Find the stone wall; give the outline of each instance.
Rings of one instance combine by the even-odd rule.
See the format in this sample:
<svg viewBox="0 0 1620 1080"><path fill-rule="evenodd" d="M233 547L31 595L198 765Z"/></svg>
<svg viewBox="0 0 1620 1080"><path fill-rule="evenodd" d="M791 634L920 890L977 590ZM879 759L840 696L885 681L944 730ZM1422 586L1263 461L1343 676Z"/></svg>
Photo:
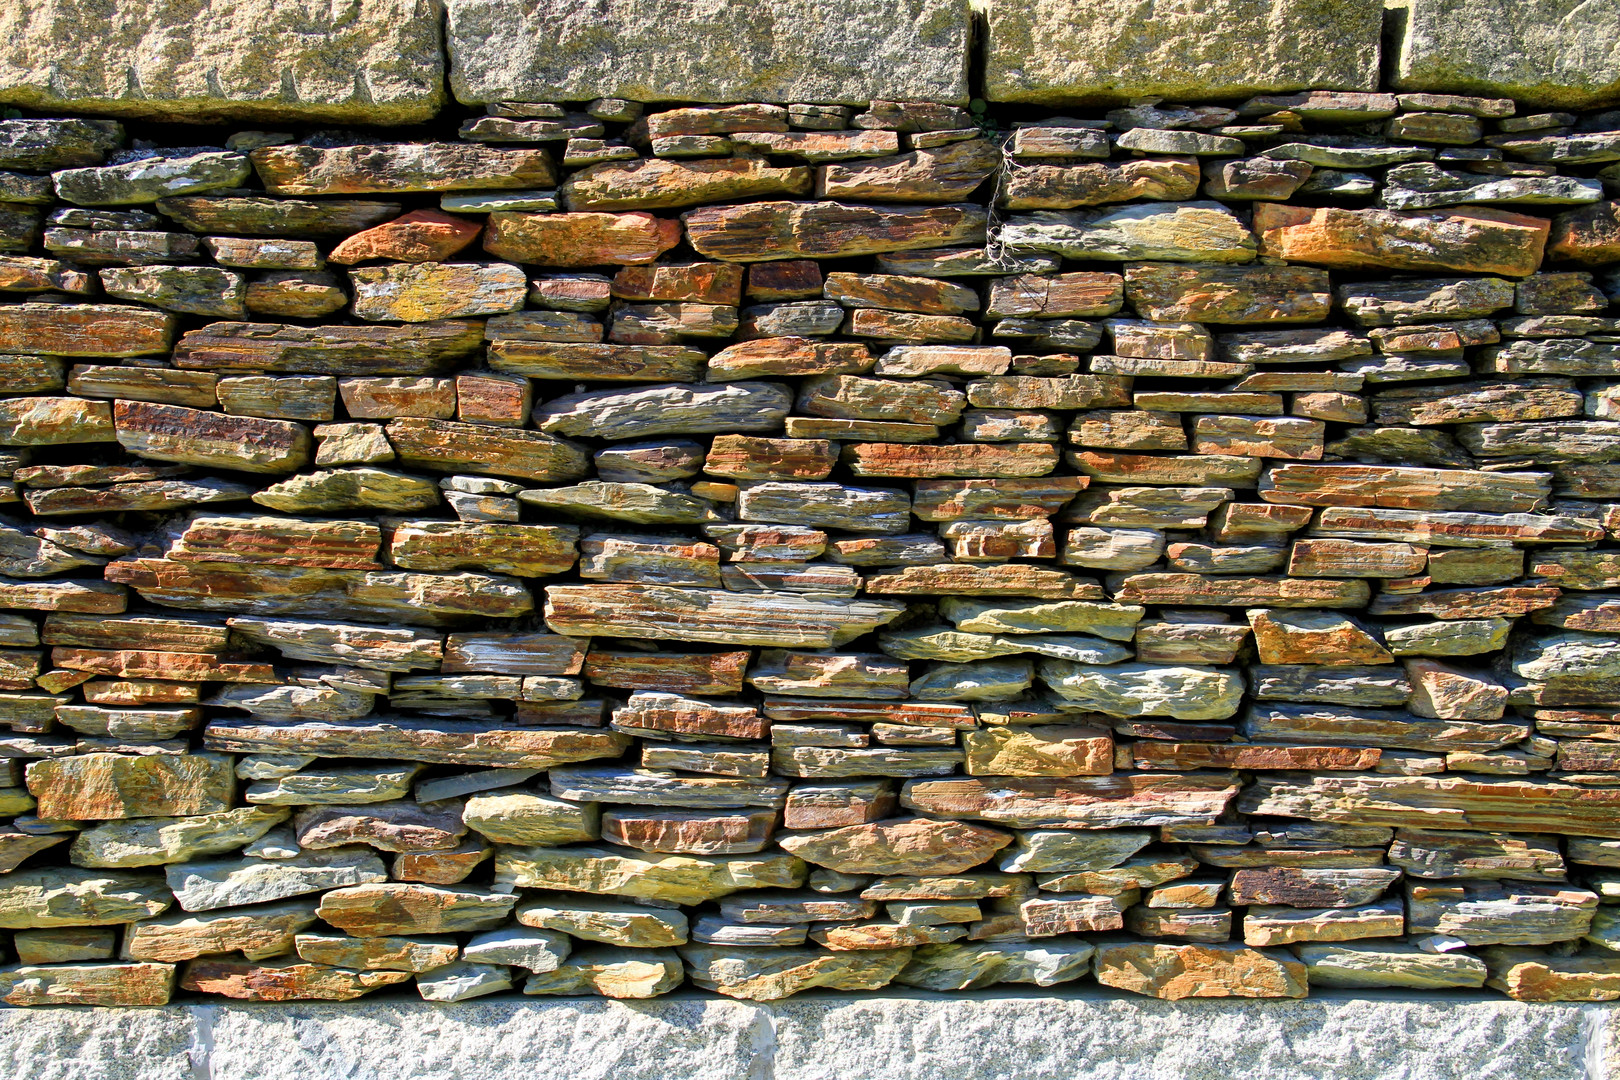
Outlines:
<svg viewBox="0 0 1620 1080"><path fill-rule="evenodd" d="M941 0L864 7L535 4L450 1L443 17L427 2L195 7L46 3L1 14L0 237L0 837L1 1000L14 1004L161 1004L177 993L259 1001L346 1000L394 986L442 1003L498 993L651 998L685 985L757 1001L803 991L1096 983L1145 996L1304 997L1311 988L1490 988L1527 1001L1620 998L1620 317L1620 114L1607 11L1564 3L1330 3L1072 4L992 4L982 19Z"/></svg>

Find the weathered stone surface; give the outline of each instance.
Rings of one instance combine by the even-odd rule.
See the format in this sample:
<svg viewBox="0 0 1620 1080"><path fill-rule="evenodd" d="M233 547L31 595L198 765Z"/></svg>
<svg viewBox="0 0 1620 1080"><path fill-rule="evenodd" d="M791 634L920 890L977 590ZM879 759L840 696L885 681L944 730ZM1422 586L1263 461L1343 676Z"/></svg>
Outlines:
<svg viewBox="0 0 1620 1080"><path fill-rule="evenodd" d="M1509 7L1486 3L1447 4L1425 0L1415 5L1408 21L1394 80L1404 90L1435 90L1513 97L1534 105L1562 108L1610 104L1615 100L1620 70L1611 59L1582 49L1581 44L1615 29L1612 12L1580 8L1554 2ZM1488 30L1464 47L1462 37L1485 26Z"/></svg>
<svg viewBox="0 0 1620 1080"><path fill-rule="evenodd" d="M1150 14L1124 3L1110 3L1099 9L1080 9L1064 0L1026 0L997 7L990 15L986 63L987 96L992 100L1050 104L1109 103L1149 97L1179 101L1239 98L1249 94L1326 87L1370 91L1377 83L1380 12L1374 4L1346 4L1325 15L1306 4L1238 1L1169 15ZM1266 27L1233 39L1229 28L1233 27Z"/></svg>
<svg viewBox="0 0 1620 1080"><path fill-rule="evenodd" d="M976 243L984 240L986 216L982 210L967 204L921 207L888 207L830 202L764 202L732 207L703 208L683 214L688 242L702 255L725 261L749 262L796 258L829 258Z"/></svg>
<svg viewBox="0 0 1620 1080"><path fill-rule="evenodd" d="M503 725L495 720L433 720L401 717L391 721L376 719L338 724L312 721L248 722L213 721L205 732L205 743L213 748L250 753L291 753L304 747L329 757L391 758L401 760L508 768L543 768L568 762L619 756L629 743L626 737L614 732L563 730Z"/></svg>
<svg viewBox="0 0 1620 1080"><path fill-rule="evenodd" d="M554 901L530 901L523 904L515 915L522 925L566 932L571 937L599 943L637 948L658 948L684 944L688 938L688 920L682 912L648 908L615 901L561 899Z"/></svg>
<svg viewBox="0 0 1620 1080"><path fill-rule="evenodd" d="M524 994L577 996L593 994L616 999L637 999L654 997L674 989L681 981L684 969L680 958L673 949L629 949L596 947L578 950L552 970L531 975L524 983Z"/></svg>
<svg viewBox="0 0 1620 1080"><path fill-rule="evenodd" d="M337 375L417 375L434 373L469 355L483 343L482 327L475 322L454 320L398 327L293 326L273 323L216 323L184 335L174 351L174 363L178 368L230 372L279 372Z"/></svg>
<svg viewBox="0 0 1620 1080"><path fill-rule="evenodd" d="M111 822L86 829L74 837L69 856L74 865L97 868L123 868L184 862L201 856L225 854L257 839L288 818L288 812L240 806L220 813L191 817L165 817Z"/></svg>
<svg viewBox="0 0 1620 1080"><path fill-rule="evenodd" d="M1548 220L1499 210L1462 210L1404 214L1381 210L1316 209L1265 203L1256 207L1254 224L1262 254L1341 269L1390 269L1420 271L1464 271L1522 276L1533 272L1539 265L1548 234Z"/></svg>
<svg viewBox="0 0 1620 1080"><path fill-rule="evenodd" d="M64 759L33 762L28 769L29 790L40 800L39 812L43 817L70 820L102 820L132 817L175 816L222 813L229 810L234 786L229 758L213 754L136 757L108 754L87 754Z"/></svg>
<svg viewBox="0 0 1620 1080"><path fill-rule="evenodd" d="M657 899L692 905L745 889L798 886L804 879L804 863L787 854L708 856L633 853L624 849L590 846L503 848L496 854L496 881L523 887Z"/></svg>
<svg viewBox="0 0 1620 1080"><path fill-rule="evenodd" d="M818 197L905 202L946 202L968 198L1001 164L1001 152L989 140L971 139L935 148L926 148L896 156L825 165L817 170L816 193Z"/></svg>
<svg viewBox="0 0 1620 1080"><path fill-rule="evenodd" d="M919 812L984 820L1020 828L1106 828L1183 823L1202 824L1213 822L1238 788L1231 774L1204 773L1177 777L1146 774L1115 774L1109 777L1067 778L913 780L904 785L901 804Z"/></svg>
<svg viewBox="0 0 1620 1080"><path fill-rule="evenodd" d="M1094 959L1096 977L1101 984L1168 1000L1178 1000L1190 997L1304 997L1306 993L1306 966L1284 953L1268 953L1232 944L1172 944L1099 942Z"/></svg>
<svg viewBox="0 0 1620 1080"><path fill-rule="evenodd" d="M357 317L370 321L397 321L415 323L483 315L496 315L520 309L527 293L527 280L520 268L507 264L480 265L428 263L350 270L350 277L354 287L352 310Z"/></svg>
<svg viewBox="0 0 1620 1080"><path fill-rule="evenodd" d="M103 286L109 295L122 299L146 302L168 311L224 318L243 318L248 314L245 304L246 284L242 275L209 267L149 266L102 269L99 274Z"/></svg>
<svg viewBox="0 0 1620 1080"><path fill-rule="evenodd" d="M820 988L848 990L877 989L889 984L906 966L913 954L912 948L879 949L837 952L815 949L757 948L687 944L679 950L688 967L688 974L696 985L732 997L756 1001L774 1001L807 989Z"/></svg>
<svg viewBox="0 0 1620 1080"><path fill-rule="evenodd" d="M781 195L808 195L811 184L810 170L802 166L775 169L759 158L707 158L685 161L662 158L642 159L631 162L604 162L572 174L559 190L569 211L613 211L675 208L745 198Z"/></svg>
<svg viewBox="0 0 1620 1080"><path fill-rule="evenodd" d="M251 857L231 860L199 861L169 867L164 873L176 901L187 913L256 904L363 883L385 881L384 863L372 852L363 848L348 848L269 859Z"/></svg>
<svg viewBox="0 0 1620 1080"><path fill-rule="evenodd" d="M493 475L536 481L569 481L588 475L588 459L583 446L541 432L520 430L501 426L405 417L391 422L385 431L402 463L444 472L478 469Z"/></svg>
<svg viewBox="0 0 1620 1080"><path fill-rule="evenodd" d="M1046 211L1023 217L1013 217L1001 231L1001 241L1015 251L1049 251L1071 259L1130 260L1160 260L1174 262L1243 263L1254 259L1257 241L1239 219L1219 203L1207 202L1143 203L1108 212Z"/></svg>
<svg viewBox="0 0 1620 1080"><path fill-rule="evenodd" d="M153 874L122 874L64 868L48 869L11 871L0 883L0 925L10 929L67 926L98 926L125 923L159 915L174 902L159 877Z"/></svg>
<svg viewBox="0 0 1620 1080"><path fill-rule="evenodd" d="M1183 266L1172 263L1145 263L1126 267L1126 297L1143 317L1160 321L1184 321L1223 324L1312 322L1325 316L1333 300L1327 271L1295 266L1224 267L1220 266Z"/></svg>
<svg viewBox="0 0 1620 1080"><path fill-rule="evenodd" d="M227 911L217 915L178 913L142 920L130 925L123 950L129 959L175 963L206 955L240 951L250 960L285 954L292 950L294 937L317 921L313 899L274 904L266 904Z"/></svg>
<svg viewBox="0 0 1620 1080"><path fill-rule="evenodd" d="M739 12L711 12L695 19L686 9L616 5L586 19L564 7L540 7L516 22L498 5L477 0L460 0L449 9L448 44L453 58L452 90L462 103L517 101L581 101L601 97L648 101L753 102L829 102L865 105L874 98L965 103L968 26L960 7L946 3L913 0L903 9L857 6L828 21L822 11L791 0L779 0L746 18ZM663 31L677 19L687 40L724 48L724 57L674 43ZM786 112L775 125L742 126L737 130L785 130ZM601 37L604 25L614 30L609 39Z"/></svg>
<svg viewBox="0 0 1620 1080"><path fill-rule="evenodd" d="M806 861L844 873L859 874L954 874L985 862L1012 839L1002 832L977 826L918 818L852 826L819 834L784 836L778 839L784 849Z"/></svg>
<svg viewBox="0 0 1620 1080"><path fill-rule="evenodd" d="M446 933L488 929L502 922L510 914L517 898L513 896L434 887L416 884L377 883L348 886L323 894L318 911L321 919L358 937Z"/></svg>
<svg viewBox="0 0 1620 1080"><path fill-rule="evenodd" d="M1554 957L1533 949L1494 947L1484 951L1485 961L1491 972L1486 984L1502 991L1515 1000L1536 1002L1557 1001L1613 1001L1620 997L1620 961L1608 956Z"/></svg>
<svg viewBox="0 0 1620 1080"><path fill-rule="evenodd" d="M1426 953L1415 947L1392 942L1369 942L1356 944L1304 945L1295 948L1296 955L1306 964L1309 981L1314 985L1350 988L1370 988L1437 989L1455 987L1477 987L1484 983L1487 965L1475 956L1465 953Z"/></svg>
<svg viewBox="0 0 1620 1080"><path fill-rule="evenodd" d="M350 1001L381 987L407 981L411 973L398 971L356 972L342 968L287 959L255 963L224 958L192 960L186 964L180 979L181 988L252 1001Z"/></svg>
<svg viewBox="0 0 1620 1080"><path fill-rule="evenodd" d="M1409 883L1407 887L1408 929L1413 933L1441 933L1474 945L1505 944L1510 945L1543 944L1576 938L1585 933L1591 922L1597 894L1570 887L1523 885L1503 885L1496 883L1445 885Z"/></svg>
<svg viewBox="0 0 1620 1080"><path fill-rule="evenodd" d="M710 386L671 384L629 390L587 391L554 399L534 411L534 422L545 432L565 436L625 439L659 435L746 431L769 431L776 428L790 407L791 395L786 386L767 382L731 382Z"/></svg>
<svg viewBox="0 0 1620 1080"><path fill-rule="evenodd" d="M12 12L0 28L0 36L13 43L0 61L0 102L49 111L65 110L166 121L205 121L225 118L383 124L416 122L430 118L445 101L439 25L427 9L409 0L371 4L342 19L331 15L311 21L299 13L270 4L253 4L197 14L155 1L121 9L110 20L72 0Z"/></svg>
<svg viewBox="0 0 1620 1080"><path fill-rule="evenodd" d="M9 1005L154 1006L167 1004L173 991L176 971L172 965L160 963L109 963L105 964L21 966L0 970L0 999Z"/></svg>
<svg viewBox="0 0 1620 1080"><path fill-rule="evenodd" d="M1243 679L1234 672L1197 667L1166 667L1144 664L1124 664L1107 667L1093 667L1064 660L1041 660L1039 667L1040 677L1060 698L1077 708L1118 716L1166 715L1181 719L1222 719L1235 713L1244 688Z"/></svg>
<svg viewBox="0 0 1620 1080"><path fill-rule="evenodd" d="M483 239L484 249L495 257L517 262L559 267L581 267L607 264L636 265L651 263L680 242L680 223L640 211L620 214L583 212L563 214L534 214L504 211L492 212Z"/></svg>
<svg viewBox="0 0 1620 1080"><path fill-rule="evenodd" d="M555 168L545 150L502 150L474 145L447 143L400 143L359 146L322 147L299 145L258 149L249 154L254 168L270 193L281 195L323 195L465 190L494 190L548 186L555 182Z"/></svg>

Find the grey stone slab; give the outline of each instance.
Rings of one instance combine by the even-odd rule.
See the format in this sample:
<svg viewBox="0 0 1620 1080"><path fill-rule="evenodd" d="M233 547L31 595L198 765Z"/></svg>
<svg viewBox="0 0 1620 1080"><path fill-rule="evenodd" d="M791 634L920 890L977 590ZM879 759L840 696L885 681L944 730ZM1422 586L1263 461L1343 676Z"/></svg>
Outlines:
<svg viewBox="0 0 1620 1080"><path fill-rule="evenodd" d="M0 103L135 118L194 121L225 119L296 120L378 124L412 123L431 118L445 101L440 21L434 0L352 0L334 5L306 0L243 0L200 4L182 0L31 0L0 5Z"/></svg>
<svg viewBox="0 0 1620 1080"><path fill-rule="evenodd" d="M199 1045L199 1020L193 1010L174 1006L159 1008L0 1008L0 1074L11 1080L199 1080L189 1050Z"/></svg>
<svg viewBox="0 0 1620 1080"><path fill-rule="evenodd" d="M1185 1000L1173 1002L1110 996L1091 991L1068 997L1042 993L849 997L806 995L771 1004L775 1039L773 1080L1229 1080L1522 1080L1599 1080L1597 1041L1615 1014L1592 1006L1523 1004L1488 995L1427 997L1321 995L1298 1001Z"/></svg>
<svg viewBox="0 0 1620 1080"><path fill-rule="evenodd" d="M572 1080L749 1080L759 1014L753 1006L713 997L670 997L649 1001L622 1002L593 999L561 999L545 1002L501 996L443 1006L405 999L350 1005L291 1004L226 1008L214 1020L207 1076L214 1080L502 1080L541 1076Z"/></svg>
<svg viewBox="0 0 1620 1080"><path fill-rule="evenodd" d="M1383 0L1208 0L1198 3L1143 3L1139 0L989 0L984 94L989 100L1062 104L1122 103L1129 99L1160 95L1179 102L1230 98L1307 89L1373 90L1377 88Z"/></svg>
<svg viewBox="0 0 1620 1080"><path fill-rule="evenodd" d="M641 101L865 103L873 99L966 103L970 19L967 0L764 0L749 4L694 4L684 0L540 0L516 5L507 0L448 0L447 42L451 60L451 88L457 99L470 105L506 100L549 102L584 100L604 96Z"/></svg>
<svg viewBox="0 0 1620 1080"><path fill-rule="evenodd" d="M1328 992L1292 1001L1215 999L1166 1002L1091 988L1061 993L1037 990L851 995L812 992L765 1005L686 991L651 1000L535 999L506 994L447 1006L423 1002L404 990L350 1004L189 1003L157 1008L0 1008L0 1074L11 1080L500 1080L533 1075L583 1080L1231 1080L1612 1080L1620 1069L1619 1010L1615 1006L1518 1003L1490 993L1412 995Z"/></svg>
<svg viewBox="0 0 1620 1080"><path fill-rule="evenodd" d="M1524 105L1563 108L1585 108L1620 103L1620 52L1614 44L1620 37L1620 5L1602 0L1411 0L1393 83L1400 89L1515 97Z"/></svg>

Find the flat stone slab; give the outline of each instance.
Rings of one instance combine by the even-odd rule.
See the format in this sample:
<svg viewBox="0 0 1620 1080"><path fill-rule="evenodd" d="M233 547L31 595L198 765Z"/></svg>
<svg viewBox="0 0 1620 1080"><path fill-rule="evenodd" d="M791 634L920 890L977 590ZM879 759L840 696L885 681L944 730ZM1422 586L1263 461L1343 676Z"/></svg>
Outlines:
<svg viewBox="0 0 1620 1080"><path fill-rule="evenodd" d="M1524 104L1560 108L1589 108L1620 103L1620 54L1613 45L1620 36L1620 5L1573 0L1412 0L1393 82L1398 89L1514 97Z"/></svg>
<svg viewBox="0 0 1620 1080"><path fill-rule="evenodd" d="M1041 991L853 995L809 993L766 1005L688 992L636 1002L498 996L441 1007L396 993L356 1004L178 1005L145 1009L58 1008L0 1009L0 1073L15 1080L509 1080L545 1061L548 1074L579 1080L1210 1080L1240 1075L1250 1080L1607 1080L1620 1066L1620 1010L1599 1005L1525 1004L1482 993L1414 997L1328 993L1297 1001L1194 1000L1165 1002L1095 990L1061 995Z"/></svg>
<svg viewBox="0 0 1620 1080"><path fill-rule="evenodd" d="M875 99L966 104L970 17L967 0L843 0L831 5L811 0L762 0L749 4L694 4L681 0L600 0L586 5L570 0L543 0L517 5L505 0L449 0L447 30L452 92L465 105L504 101L579 101L603 96L645 101L832 103L861 105Z"/></svg>
<svg viewBox="0 0 1620 1080"><path fill-rule="evenodd" d="M1312 88L1369 91L1377 88L1383 0L1209 0L1194 4L1145 4L1135 0L990 0L986 43L985 96L988 100L1050 104L1122 104L1129 99L1156 96L1180 102L1231 98Z"/></svg>
<svg viewBox="0 0 1620 1080"><path fill-rule="evenodd" d="M369 124L413 123L431 118L445 101L440 18L431 0L354 0L342 4L248 0L198 5L180 0L123 0L111 5L92 0L33 0L0 5L0 103L51 111L67 110L132 118L185 121L232 119L296 120Z"/></svg>

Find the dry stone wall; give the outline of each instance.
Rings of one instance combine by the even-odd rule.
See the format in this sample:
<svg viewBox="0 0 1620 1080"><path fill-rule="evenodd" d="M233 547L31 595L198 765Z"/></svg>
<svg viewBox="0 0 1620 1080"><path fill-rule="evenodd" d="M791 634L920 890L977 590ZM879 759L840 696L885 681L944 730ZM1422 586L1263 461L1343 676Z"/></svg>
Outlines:
<svg viewBox="0 0 1620 1080"><path fill-rule="evenodd" d="M869 58L827 71L736 40L735 69L703 70L685 53L576 23L578 70L500 41L537 33L488 4L449 3L450 84L464 100L424 127L317 129L307 123L420 119L437 109L438 79L389 81L378 35L414 41L411 20L361 4L345 48L380 65L313 101L298 60L247 34L260 66L198 76L156 9L121 37L157 64L158 84L11 74L40 40L6 47L0 93L32 108L0 124L0 871L1 999L12 1004L159 1004L177 993L266 1001L346 1000L393 986L445 1003L499 992L649 998L686 985L762 1001L804 990L1096 983L1154 996L1303 997L1313 987L1492 988L1524 1000L1613 1000L1620 988L1620 317L1620 117L1598 60L1573 112L1502 98L1376 88L1378 49L1346 33L1338 75L1298 68L1300 44L1217 57L1204 94L1112 105L1135 51L1170 62L1139 26L1115 42L1053 1L989 12L987 86L1012 40L1028 58L1016 106L967 98L967 18L926 0L906 26L867 21ZM881 96L886 58L924 31L939 45L894 77L922 101ZM1321 4L1207 5L1223 19L1304 17ZM147 125L142 120L271 115L281 127ZM815 40L835 39L786 1L761 9ZM1337 15L1379 32L1378 10L1334 3Z"/></svg>

